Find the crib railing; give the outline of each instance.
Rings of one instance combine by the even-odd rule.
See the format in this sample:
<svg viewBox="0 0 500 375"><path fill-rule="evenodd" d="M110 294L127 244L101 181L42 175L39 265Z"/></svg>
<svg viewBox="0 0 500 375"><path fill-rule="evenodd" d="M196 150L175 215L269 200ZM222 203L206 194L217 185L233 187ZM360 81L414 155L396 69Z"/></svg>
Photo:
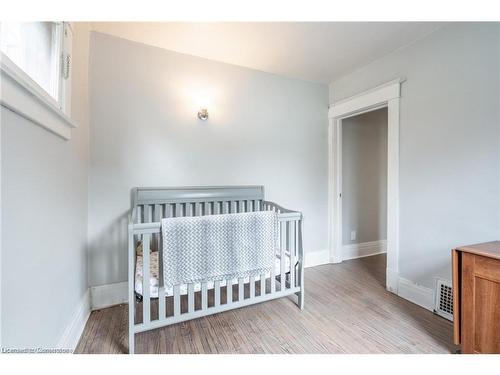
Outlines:
<svg viewBox="0 0 500 375"><path fill-rule="evenodd" d="M302 246L302 221L301 213L284 209L277 204L259 199L171 202L143 202L134 206L131 215L129 229L129 352L134 353L134 334L172 324L289 295L297 294L298 304L303 309L304 298L303 287L303 275L304 256ZM263 274L258 277L240 278L233 286L233 280L214 281L212 285L207 282L176 285L167 293L163 285L161 232L161 218L172 217L211 215L212 214L248 212L270 210L277 212L279 227L279 246L275 257L279 260L279 269L277 273L273 264L270 274ZM136 244L142 240L143 254L142 302L136 302L135 284ZM154 251L158 251L159 261L159 278L158 299L150 297L150 248ZM289 257L289 271L285 262Z"/></svg>

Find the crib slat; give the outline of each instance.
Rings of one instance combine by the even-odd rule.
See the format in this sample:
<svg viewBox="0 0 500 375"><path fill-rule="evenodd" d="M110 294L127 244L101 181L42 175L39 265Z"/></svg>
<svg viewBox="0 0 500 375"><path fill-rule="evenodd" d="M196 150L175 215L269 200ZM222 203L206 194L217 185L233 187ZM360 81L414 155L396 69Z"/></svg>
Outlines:
<svg viewBox="0 0 500 375"><path fill-rule="evenodd" d="M220 306L220 280L219 282L218 280L214 282L214 305L215 307Z"/></svg>
<svg viewBox="0 0 500 375"><path fill-rule="evenodd" d="M161 220L161 205L155 203L153 213L154 218L154 222L160 222ZM153 234L153 240L155 243L156 250L159 251L160 247L160 233L155 233L157 234Z"/></svg>
<svg viewBox="0 0 500 375"><path fill-rule="evenodd" d="M246 212L251 212L253 211L252 202L251 200L247 200L246 203Z"/></svg>
<svg viewBox="0 0 500 375"><path fill-rule="evenodd" d="M189 283L188 286L188 313L190 313L194 312L194 283Z"/></svg>
<svg viewBox="0 0 500 375"><path fill-rule="evenodd" d="M160 286L158 292L159 302L158 319L160 320L165 319L166 315L166 311L165 294L165 290L164 286Z"/></svg>
<svg viewBox="0 0 500 375"><path fill-rule="evenodd" d="M240 277L238 280L238 301L242 301L244 298L244 278Z"/></svg>
<svg viewBox="0 0 500 375"><path fill-rule="evenodd" d="M280 243L281 241L280 248L280 291L284 291L286 288L285 271L286 253L285 255L286 243L286 222L281 222L280 225Z"/></svg>
<svg viewBox="0 0 500 375"><path fill-rule="evenodd" d="M233 288L232 287L232 280L226 280L226 291L227 295L226 304L230 304L233 302L232 295Z"/></svg>
<svg viewBox="0 0 500 375"><path fill-rule="evenodd" d="M149 252L150 246L150 234L143 234L143 302L143 324L148 324L150 321L150 256Z"/></svg>
<svg viewBox="0 0 500 375"><path fill-rule="evenodd" d="M142 212L143 210L141 205L137 205L136 210L136 222L138 223L142 223Z"/></svg>
<svg viewBox="0 0 500 375"><path fill-rule="evenodd" d="M266 276L264 272L260 277L260 296L262 296L266 294Z"/></svg>
<svg viewBox="0 0 500 375"><path fill-rule="evenodd" d="M276 261L275 263L276 256L274 256L273 259L273 263L270 274L270 293L274 293L275 291L275 283L276 279L275 274L275 267Z"/></svg>
<svg viewBox="0 0 500 375"><path fill-rule="evenodd" d="M249 279L249 298L254 298L255 296L255 277L253 276L252 275Z"/></svg>
<svg viewBox="0 0 500 375"><path fill-rule="evenodd" d="M180 310L180 285L175 285L173 287L174 308L174 316L179 316L181 311Z"/></svg>
<svg viewBox="0 0 500 375"><path fill-rule="evenodd" d="M202 306L202 310L206 310L208 305L207 297L207 283L205 282L204 281L201 285L201 296Z"/></svg>

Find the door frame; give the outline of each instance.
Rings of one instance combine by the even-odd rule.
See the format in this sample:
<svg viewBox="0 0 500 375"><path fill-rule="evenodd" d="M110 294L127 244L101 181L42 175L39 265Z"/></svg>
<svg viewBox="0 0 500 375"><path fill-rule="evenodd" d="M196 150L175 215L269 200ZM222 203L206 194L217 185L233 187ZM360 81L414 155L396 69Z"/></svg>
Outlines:
<svg viewBox="0 0 500 375"><path fill-rule="evenodd" d="M343 100L334 103L330 106L328 114L329 120L329 205L328 209L329 223L328 235L330 263L342 263L342 201L341 197L342 189L342 120L354 116L386 107L388 111L387 190L387 254L386 289L397 294L398 290L399 256L399 139L400 117L400 99L401 85L406 79L399 78Z"/></svg>

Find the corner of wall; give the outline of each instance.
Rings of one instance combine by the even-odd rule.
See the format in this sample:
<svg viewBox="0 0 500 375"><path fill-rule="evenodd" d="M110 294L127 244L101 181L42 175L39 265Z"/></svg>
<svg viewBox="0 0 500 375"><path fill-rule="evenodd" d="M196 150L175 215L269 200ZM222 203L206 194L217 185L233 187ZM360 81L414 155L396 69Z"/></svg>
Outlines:
<svg viewBox="0 0 500 375"><path fill-rule="evenodd" d="M73 352L76 348L84 329L87 321L89 317L91 309L90 300L90 293L88 289L84 294L80 302L76 308L71 318L70 322L66 328L58 341L57 346L58 349L67 349Z"/></svg>

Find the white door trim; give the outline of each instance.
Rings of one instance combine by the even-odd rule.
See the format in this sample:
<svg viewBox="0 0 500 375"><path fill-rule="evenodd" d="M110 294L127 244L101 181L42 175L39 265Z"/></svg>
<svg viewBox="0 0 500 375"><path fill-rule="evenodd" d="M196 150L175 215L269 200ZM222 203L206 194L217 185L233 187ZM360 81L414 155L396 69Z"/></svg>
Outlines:
<svg viewBox="0 0 500 375"><path fill-rule="evenodd" d="M388 108L388 147L387 204L387 269L386 286L388 291L398 293L399 221L399 164L400 88L405 79L400 78L333 104L329 110L329 231L329 245L330 261L334 263L342 262L342 202L341 197L342 175L342 120L349 117L382 108Z"/></svg>

